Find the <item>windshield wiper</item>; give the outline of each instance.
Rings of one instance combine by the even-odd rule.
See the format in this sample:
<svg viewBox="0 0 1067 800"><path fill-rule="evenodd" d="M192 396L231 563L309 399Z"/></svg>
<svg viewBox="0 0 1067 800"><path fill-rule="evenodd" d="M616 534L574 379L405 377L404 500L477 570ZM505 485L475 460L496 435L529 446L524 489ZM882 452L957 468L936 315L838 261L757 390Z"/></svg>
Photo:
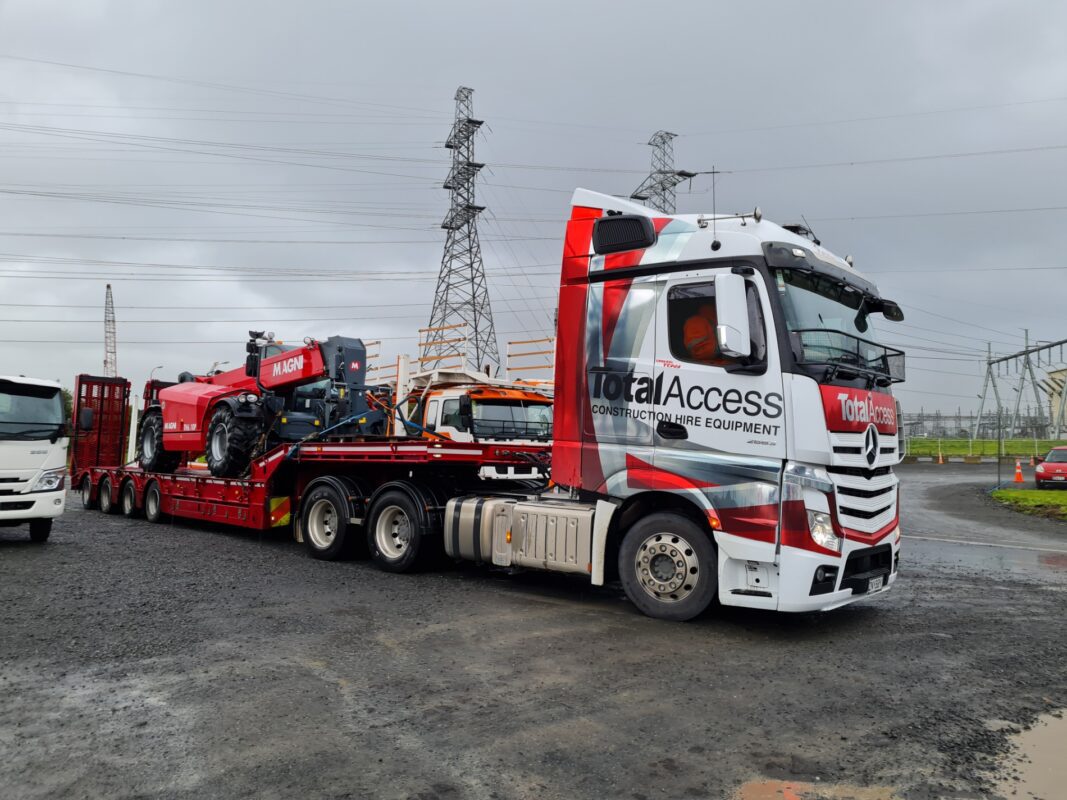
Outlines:
<svg viewBox="0 0 1067 800"><path fill-rule="evenodd" d="M23 439L36 439L38 434L51 434L47 437L54 443L62 435L64 428L64 423L57 423L50 427L46 427L7 432L0 430L0 438L16 440Z"/></svg>

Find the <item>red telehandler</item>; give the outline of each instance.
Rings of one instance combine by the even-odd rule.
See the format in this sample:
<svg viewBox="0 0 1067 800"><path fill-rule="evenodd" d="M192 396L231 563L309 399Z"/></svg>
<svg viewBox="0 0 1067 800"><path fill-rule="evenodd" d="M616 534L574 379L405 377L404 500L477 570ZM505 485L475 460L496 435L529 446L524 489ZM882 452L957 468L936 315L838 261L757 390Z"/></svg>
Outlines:
<svg viewBox="0 0 1067 800"><path fill-rule="evenodd" d="M205 455L209 471L216 477L235 477L246 473L253 458L278 444L299 441L328 430L352 434L381 435L387 432L388 415L381 403L374 400L372 388L365 386L366 350L361 340L336 335L321 342L307 337L302 346L288 346L273 340L273 335L250 330L245 368L203 376L182 373L177 383L150 382L144 393L150 400L138 428L138 462L146 471L171 473L192 454Z"/></svg>

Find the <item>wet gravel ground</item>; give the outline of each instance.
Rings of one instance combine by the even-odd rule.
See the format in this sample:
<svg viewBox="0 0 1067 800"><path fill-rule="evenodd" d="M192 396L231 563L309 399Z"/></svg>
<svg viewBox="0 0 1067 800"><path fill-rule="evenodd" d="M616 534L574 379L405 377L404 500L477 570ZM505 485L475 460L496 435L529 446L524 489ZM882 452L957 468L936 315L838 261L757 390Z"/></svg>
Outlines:
<svg viewBox="0 0 1067 800"><path fill-rule="evenodd" d="M613 587L594 591L577 580L534 574L507 577L474 567L413 576L384 575L365 562L327 563L312 560L287 538L124 519L74 509L58 521L49 544L31 545L23 529L0 529L0 798L97 798L724 798L752 780L792 780L857 787L888 786L901 798L972 798L992 796L989 774L1003 756L1009 734L1041 714L1067 706L1067 524L1019 516L986 503L978 486L990 477L979 467L916 465L902 468L906 548L902 578L890 594L824 615L786 616L724 609L695 623L673 624L642 618Z"/></svg>

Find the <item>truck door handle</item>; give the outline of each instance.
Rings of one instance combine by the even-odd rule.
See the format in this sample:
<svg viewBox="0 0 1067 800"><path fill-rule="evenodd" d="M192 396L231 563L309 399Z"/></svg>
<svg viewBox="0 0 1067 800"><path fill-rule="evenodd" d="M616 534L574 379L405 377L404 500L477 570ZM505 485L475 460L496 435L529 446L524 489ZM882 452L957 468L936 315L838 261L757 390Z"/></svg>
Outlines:
<svg viewBox="0 0 1067 800"><path fill-rule="evenodd" d="M657 434L662 438L667 439L688 439L688 433L687 428L683 425L664 420L660 420L657 425L656 430Z"/></svg>

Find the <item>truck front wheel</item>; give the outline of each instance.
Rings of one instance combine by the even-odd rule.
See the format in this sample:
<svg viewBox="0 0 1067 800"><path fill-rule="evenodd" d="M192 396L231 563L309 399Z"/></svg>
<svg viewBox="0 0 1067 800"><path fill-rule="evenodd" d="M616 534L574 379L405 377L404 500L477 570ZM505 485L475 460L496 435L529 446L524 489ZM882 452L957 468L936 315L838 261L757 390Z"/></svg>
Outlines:
<svg viewBox="0 0 1067 800"><path fill-rule="evenodd" d="M249 465L252 453L261 430L261 425L256 418L236 417L228 405L220 405L215 411L209 424L206 451L206 460L211 474L217 477L238 477L246 471Z"/></svg>
<svg viewBox="0 0 1067 800"><path fill-rule="evenodd" d="M38 543L42 543L47 541L50 535L53 520L50 518L34 519L29 522L29 532L31 541Z"/></svg>
<svg viewBox="0 0 1067 800"><path fill-rule="evenodd" d="M419 529L419 514L412 499L403 491L387 491L374 502L369 513L366 529L368 546L373 559L383 570L399 573L411 571L417 566L424 543Z"/></svg>
<svg viewBox="0 0 1067 800"><path fill-rule="evenodd" d="M640 519L627 532L620 547L618 564L620 579L628 597L638 609L650 617L676 621L690 620L707 609L717 595L717 563L715 547L708 533L692 520L675 513L656 513Z"/></svg>
<svg viewBox="0 0 1067 800"><path fill-rule="evenodd" d="M137 445L137 460L144 471L170 473L176 469L181 461L181 453L164 450L164 429L162 412L161 408L150 408L143 416L139 427Z"/></svg>

